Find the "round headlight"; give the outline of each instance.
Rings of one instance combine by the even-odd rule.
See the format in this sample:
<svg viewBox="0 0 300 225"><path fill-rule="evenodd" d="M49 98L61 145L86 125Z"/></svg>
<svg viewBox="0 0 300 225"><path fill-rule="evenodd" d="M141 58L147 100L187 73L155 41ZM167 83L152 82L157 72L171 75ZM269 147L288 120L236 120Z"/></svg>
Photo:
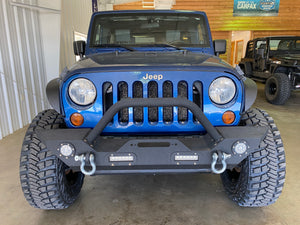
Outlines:
<svg viewBox="0 0 300 225"><path fill-rule="evenodd" d="M219 77L221 78L218 78L212 82L209 88L209 95L212 101L217 104L225 104L231 101L234 97L236 92L236 88L234 82L229 78L223 77Z"/></svg>
<svg viewBox="0 0 300 225"><path fill-rule="evenodd" d="M93 83L90 81L86 79L82 78L78 78L70 83L68 92L71 99L76 104L84 106L93 103L96 97L96 89Z"/></svg>

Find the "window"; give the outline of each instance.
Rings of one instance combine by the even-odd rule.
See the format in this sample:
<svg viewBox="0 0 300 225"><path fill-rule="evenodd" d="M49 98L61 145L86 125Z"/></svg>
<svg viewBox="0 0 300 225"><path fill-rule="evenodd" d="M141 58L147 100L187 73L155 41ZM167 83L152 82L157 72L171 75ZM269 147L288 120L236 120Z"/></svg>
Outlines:
<svg viewBox="0 0 300 225"><path fill-rule="evenodd" d="M300 50L300 40L296 40L295 45L296 50Z"/></svg>
<svg viewBox="0 0 300 225"><path fill-rule="evenodd" d="M284 37L286 38L281 38L271 39L270 42L270 54L274 55L277 54L295 53L299 53L300 49L300 39L295 37L288 38Z"/></svg>
<svg viewBox="0 0 300 225"><path fill-rule="evenodd" d="M209 47L209 38L205 18L201 15L197 15L193 14L189 15L175 14L162 14L158 13L150 14L135 13L137 14L128 14L112 16L110 15L99 15L95 17L92 27L90 47L101 47L101 45L108 45L112 44L121 45L139 46L153 44L172 44L177 46L196 47Z"/></svg>
<svg viewBox="0 0 300 225"><path fill-rule="evenodd" d="M266 50L266 40L260 40L256 42L256 45L255 47L256 53L258 49L261 49Z"/></svg>

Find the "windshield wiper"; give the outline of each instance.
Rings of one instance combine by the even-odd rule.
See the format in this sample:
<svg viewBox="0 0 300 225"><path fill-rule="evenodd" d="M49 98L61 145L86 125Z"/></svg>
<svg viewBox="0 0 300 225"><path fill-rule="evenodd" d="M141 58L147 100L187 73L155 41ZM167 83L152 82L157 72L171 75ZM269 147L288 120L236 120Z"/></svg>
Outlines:
<svg viewBox="0 0 300 225"><path fill-rule="evenodd" d="M146 46L164 47L169 47L173 48L177 50L185 51L185 52L189 50L182 48L181 48L174 45L169 44L165 43L161 43L163 44L150 44Z"/></svg>
<svg viewBox="0 0 300 225"><path fill-rule="evenodd" d="M127 46L116 44L96 44L98 45L93 45L90 47L94 47L98 48L97 47L101 48L102 47L106 48L113 47L118 47L123 48L129 51L135 51L135 50Z"/></svg>

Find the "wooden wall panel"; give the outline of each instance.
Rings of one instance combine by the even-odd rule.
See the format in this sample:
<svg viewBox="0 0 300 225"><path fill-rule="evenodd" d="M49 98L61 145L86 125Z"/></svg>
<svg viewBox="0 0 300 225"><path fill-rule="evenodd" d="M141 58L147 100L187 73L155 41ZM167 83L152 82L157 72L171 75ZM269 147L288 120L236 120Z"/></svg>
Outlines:
<svg viewBox="0 0 300 225"><path fill-rule="evenodd" d="M285 35L294 36L300 36L300 30L296 31L291 31L285 30L287 31L253 31L253 38L263 37L270 36L281 36Z"/></svg>
<svg viewBox="0 0 300 225"><path fill-rule="evenodd" d="M212 31L212 38L213 40L220 39L225 39L226 41L226 53L221 55L220 54L220 58L228 62L230 61L231 49L231 32L229 31Z"/></svg>
<svg viewBox="0 0 300 225"><path fill-rule="evenodd" d="M140 10L144 9L142 5L142 1L135 1L137 2L123 3L125 4L114 5L113 8L115 10Z"/></svg>
<svg viewBox="0 0 300 225"><path fill-rule="evenodd" d="M280 4L278 16L274 17L233 17L233 0L213 0L215 1L205 0L200 1L198 0L176 0L176 3L173 7L173 9L180 10L192 10L205 11L208 17L212 31L222 31L245 30L284 30L282 31L291 30L300 30L300 0L280 0Z"/></svg>
<svg viewBox="0 0 300 225"><path fill-rule="evenodd" d="M212 31L222 31L245 30L254 30L269 31L273 30L290 31L300 31L300 0L281 0L279 10L278 16L270 17L233 17L233 8L234 0L213 0L215 1L207 0L176 0L176 4L174 5L172 9L177 10L194 10L203 11L207 14L210 24ZM114 5L114 10L122 10L139 9L143 9L142 5L142 1L138 1L134 2L117 5Z"/></svg>

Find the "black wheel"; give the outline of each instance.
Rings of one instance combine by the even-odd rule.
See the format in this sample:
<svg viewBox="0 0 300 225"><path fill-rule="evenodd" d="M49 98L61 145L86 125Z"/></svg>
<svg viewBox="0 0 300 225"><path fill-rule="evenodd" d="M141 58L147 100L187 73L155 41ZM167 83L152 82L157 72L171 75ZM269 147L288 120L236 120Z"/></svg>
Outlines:
<svg viewBox="0 0 300 225"><path fill-rule="evenodd" d="M22 146L20 162L20 179L23 192L26 199L33 207L44 209L61 209L69 207L76 199L80 192L84 179L84 175L80 172L74 172L66 165L54 155L49 152L44 144L39 139L36 134L36 130L41 129L56 129L65 126L62 116L54 110L47 110L40 113L34 118L27 131Z"/></svg>
<svg viewBox="0 0 300 225"><path fill-rule="evenodd" d="M291 87L289 79L287 75L283 73L277 73L267 79L265 86L265 94L266 98L269 102L273 104L280 105L284 104L288 99L290 95L291 91Z"/></svg>
<svg viewBox="0 0 300 225"><path fill-rule="evenodd" d="M272 118L264 111L257 109L252 109L245 113L241 123L241 125L252 126L268 126L269 130L266 136L262 141L258 149L250 155L235 168L232 170L226 170L221 176L224 187L230 198L241 206L248 207L258 207L270 205L276 201L281 194L285 179L285 166L286 168L284 150L280 134Z"/></svg>

